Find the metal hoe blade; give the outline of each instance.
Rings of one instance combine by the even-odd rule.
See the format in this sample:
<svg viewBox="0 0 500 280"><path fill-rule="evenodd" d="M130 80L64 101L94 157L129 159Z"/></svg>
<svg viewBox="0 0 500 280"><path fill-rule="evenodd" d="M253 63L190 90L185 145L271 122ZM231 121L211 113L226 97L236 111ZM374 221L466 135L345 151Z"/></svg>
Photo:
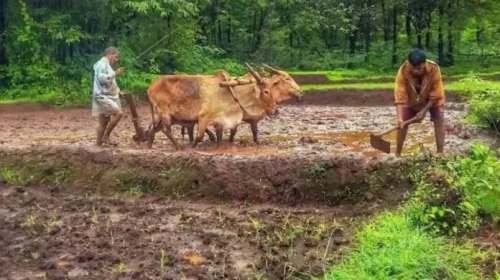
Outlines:
<svg viewBox="0 0 500 280"><path fill-rule="evenodd" d="M377 136L373 134L370 134L370 143L372 147L385 153L390 153L390 142L386 141L381 138L381 136Z"/></svg>

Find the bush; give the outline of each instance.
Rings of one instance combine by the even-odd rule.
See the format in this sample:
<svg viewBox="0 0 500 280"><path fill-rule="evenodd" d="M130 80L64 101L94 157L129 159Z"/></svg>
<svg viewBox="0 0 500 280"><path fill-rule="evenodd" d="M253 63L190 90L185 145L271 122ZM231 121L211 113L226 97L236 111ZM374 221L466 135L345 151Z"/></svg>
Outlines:
<svg viewBox="0 0 500 280"><path fill-rule="evenodd" d="M464 234L478 229L480 222L476 209L462 194L459 190L448 183L446 171L439 171L434 172L428 180L432 182L423 182L418 185L417 188L408 204L406 214L413 226L421 228L435 235L455 235Z"/></svg>
<svg viewBox="0 0 500 280"><path fill-rule="evenodd" d="M489 214L497 218L500 217L500 161L489 147L481 144L472 145L468 156L451 162L448 165L451 175L451 183L464 193L466 197L470 200L475 207L486 214Z"/></svg>
<svg viewBox="0 0 500 280"><path fill-rule="evenodd" d="M500 127L500 88L498 82L484 81L471 73L463 79L449 87L449 89L456 90L466 97L470 102L470 110L467 119L472 123L489 126L489 127L499 131Z"/></svg>

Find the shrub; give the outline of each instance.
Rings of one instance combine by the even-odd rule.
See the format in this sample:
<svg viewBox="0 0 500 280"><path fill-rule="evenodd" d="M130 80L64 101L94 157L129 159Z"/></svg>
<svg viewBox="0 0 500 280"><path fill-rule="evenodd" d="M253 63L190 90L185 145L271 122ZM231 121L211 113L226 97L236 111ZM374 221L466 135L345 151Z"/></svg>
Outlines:
<svg viewBox="0 0 500 280"><path fill-rule="evenodd" d="M448 165L451 175L451 182L458 187L473 204L477 208L486 214L490 214L497 218L500 217L500 161L489 147L481 144L472 145L468 156L451 162Z"/></svg>

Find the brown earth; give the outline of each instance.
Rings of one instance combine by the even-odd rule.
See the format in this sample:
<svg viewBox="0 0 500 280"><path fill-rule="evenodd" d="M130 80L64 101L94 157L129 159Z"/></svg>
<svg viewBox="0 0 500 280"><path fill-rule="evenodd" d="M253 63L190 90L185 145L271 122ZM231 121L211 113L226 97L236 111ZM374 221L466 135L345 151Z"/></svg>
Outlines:
<svg viewBox="0 0 500 280"><path fill-rule="evenodd" d="M328 265L338 261L353 239L352 231L354 224L362 220L367 209L340 207L331 208L313 207L289 208L270 205L249 206L242 204L227 203L223 205L190 202L154 197L139 197L133 194L125 196L105 197L58 191L41 186L23 187L3 185L0 192L0 279L18 280L25 279L219 279L268 279L303 278L308 275L322 276Z"/></svg>
<svg viewBox="0 0 500 280"><path fill-rule="evenodd" d="M360 89L331 89L327 90L312 90L307 92L302 101L291 100L287 102L287 104L299 106L308 106L312 105L321 106L351 107L368 106L391 106L394 101L394 91L389 89L366 89L368 90ZM454 92L445 92L446 102L457 103L464 102L464 98L460 95Z"/></svg>
<svg viewBox="0 0 500 280"><path fill-rule="evenodd" d="M0 172L9 183L0 186L0 279L114 279L271 279L304 279L310 275L321 276L328 264L336 262L350 243L354 226L370 214L397 205L411 187L403 174L412 167L409 159L395 159L390 155L384 155L369 146L369 132L382 131L394 124L395 108L379 100L392 95L382 91L349 93L341 91L328 94L324 92L307 93L302 104L280 105L280 116L259 122L261 145L252 144L249 126L245 123L239 128L235 143L218 148L207 139L196 149L189 148L185 141L185 150L175 151L164 135L158 134L152 151L134 144L131 138L134 133L128 110L112 136L119 143L119 147L94 147L96 122L89 108L57 110L27 105L0 107ZM477 128L464 124L461 119L466 115L466 106L451 101L447 106L447 131L446 150L451 153L462 153L472 141L494 141L493 137ZM427 120L410 128L405 154L434 151L432 126ZM149 108L143 105L138 107L142 126L147 128L150 118ZM180 139L180 127L174 127L174 135ZM394 144L395 134L385 137Z"/></svg>
<svg viewBox="0 0 500 280"><path fill-rule="evenodd" d="M368 78L351 78L339 80L332 80L328 79L326 75L322 74L309 74L305 75L291 75L294 80L300 85L311 84L347 84L370 83L387 83L394 82L395 77L390 77ZM500 75L479 75L478 77L485 80L494 81L500 81ZM462 77L443 77L443 82L450 82L459 81Z"/></svg>

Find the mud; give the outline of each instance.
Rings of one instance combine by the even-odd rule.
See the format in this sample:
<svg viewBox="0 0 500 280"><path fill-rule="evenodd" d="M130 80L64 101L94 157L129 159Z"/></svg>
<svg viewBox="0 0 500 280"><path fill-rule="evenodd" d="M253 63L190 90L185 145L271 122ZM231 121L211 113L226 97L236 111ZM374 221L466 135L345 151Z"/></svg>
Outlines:
<svg viewBox="0 0 500 280"><path fill-rule="evenodd" d="M156 197L118 196L105 198L64 191L56 192L40 185L27 188L16 186L2 186L0 193L0 279L216 279L292 279L303 278L308 275L321 276L328 265L337 262L353 241L353 226L365 218L357 208L338 207L332 208L310 207L290 208L267 205L250 206L231 203L223 205L177 201Z"/></svg>
<svg viewBox="0 0 500 280"><path fill-rule="evenodd" d="M380 102L391 94L383 93L339 92L327 94L323 92L307 93L303 103L281 105L278 117L259 122L261 146L254 145L248 123L240 127L234 144L225 143L219 149L206 138L196 149L189 148L186 138L183 151L175 151L165 136L159 133L153 149L148 150L132 142L133 127L128 110L112 136L119 143L119 147L94 147L96 122L89 108L57 110L30 106L1 107L0 118L0 172L0 228L0 279L298 279L305 279L312 275L321 277L328 266L336 262L351 245L354 227L374 213L398 205L411 188L404 174L412 168L410 159L397 159L370 148L369 133L386 130L394 124L395 112L391 102ZM446 111L447 125L446 151L452 154L464 152L473 141L494 141L494 137L482 130L462 123L467 107L449 100ZM404 155L434 151L433 128L427 117L425 121L410 128ZM147 128L150 118L149 107L142 105L138 107L142 126ZM181 140L180 127L174 126L174 135ZM386 137L394 146L395 134Z"/></svg>
<svg viewBox="0 0 500 280"><path fill-rule="evenodd" d="M330 80L326 75L320 74L309 74L307 75L292 75L292 77L299 85L312 84L347 84L370 83L390 83L395 81L395 77L388 77L366 78L350 78L339 80ZM500 75L478 75L478 77L484 80L493 81L500 81ZM443 76L443 82L447 83L452 82L458 81L464 78L460 77L449 77Z"/></svg>
<svg viewBox="0 0 500 280"><path fill-rule="evenodd" d="M314 90L308 91L300 102L295 100L290 100L285 104L300 106L308 106L312 105L321 106L349 107L372 106L381 106L390 107L394 101L394 91L389 89L386 90L382 89L369 90L357 89L333 89L328 90ZM446 92L445 96L447 103L461 103L465 101L460 95L454 92Z"/></svg>

